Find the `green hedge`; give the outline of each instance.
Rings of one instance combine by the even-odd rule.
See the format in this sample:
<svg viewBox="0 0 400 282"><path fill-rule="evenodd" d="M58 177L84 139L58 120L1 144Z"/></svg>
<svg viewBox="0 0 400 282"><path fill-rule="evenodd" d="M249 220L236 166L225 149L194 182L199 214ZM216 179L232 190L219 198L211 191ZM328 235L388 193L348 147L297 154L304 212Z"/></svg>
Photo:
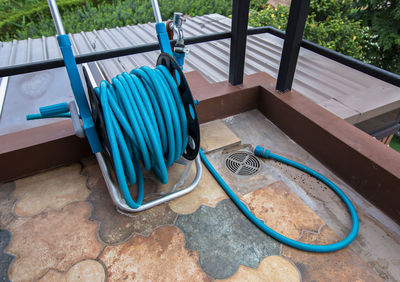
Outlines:
<svg viewBox="0 0 400 282"><path fill-rule="evenodd" d="M1 35L0 40L21 39L21 37L16 37L13 35L20 32L18 31L24 30L30 24L41 20L44 18L50 18L50 12L46 1L29 0L21 1L4 0L0 4L0 33ZM66 9L84 4L86 0L60 0L62 1L57 1L59 8L62 11ZM36 37L40 37L39 33Z"/></svg>
<svg viewBox="0 0 400 282"><path fill-rule="evenodd" d="M98 1L70 0L60 0L57 1L66 31L74 33L96 29L110 28L118 26L132 25L140 23L154 22L154 18L150 0L127 0L123 1L119 0ZM0 10L5 12L0 15L0 40L7 41L14 39L25 39L29 37L34 38L44 36L55 35L55 30L46 1L40 0L25 0L24 5L17 0L6 0L0 4ZM221 0L159 0L160 9L164 19L171 18L175 10L191 16L202 15L210 13L217 13L228 16L231 12L231 1ZM253 8L265 1L259 0L252 3ZM19 3L18 5L11 5L12 2Z"/></svg>
<svg viewBox="0 0 400 282"><path fill-rule="evenodd" d="M375 21L365 21L365 15L366 11L372 8L372 4L367 8L361 8L356 6L367 1L376 3L372 0L362 0L360 3L353 0L322 0L324 1L311 0L310 9L305 28L304 34L304 38L323 46L373 65L400 75L400 2L392 2L399 6L397 16L390 16L389 10L387 13L387 29L381 27L382 23L379 19L384 17L382 10L379 18L373 17ZM289 11L288 7L277 6L276 10L269 5L260 10L251 11L250 16L249 23L254 26L259 26L270 25L280 29L285 30ZM364 17L359 16L360 12ZM378 0L381 2L385 0Z"/></svg>
<svg viewBox="0 0 400 282"><path fill-rule="evenodd" d="M371 39L367 28L362 26L361 21L355 21L349 18L347 14L351 9L351 2L347 0L339 2L334 0L323 1L311 0L310 9L305 28L304 34L304 38L320 45L361 60L369 62L367 51L371 44ZM251 11L249 20L249 24L255 27L269 25L285 31L289 12L289 7L278 5L276 9L269 5L260 11Z"/></svg>

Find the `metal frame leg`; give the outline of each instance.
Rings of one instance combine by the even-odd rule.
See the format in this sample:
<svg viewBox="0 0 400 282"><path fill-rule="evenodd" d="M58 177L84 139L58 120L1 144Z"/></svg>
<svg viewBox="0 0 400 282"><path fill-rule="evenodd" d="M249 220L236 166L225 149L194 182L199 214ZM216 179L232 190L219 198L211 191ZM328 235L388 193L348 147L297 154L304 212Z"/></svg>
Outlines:
<svg viewBox="0 0 400 282"><path fill-rule="evenodd" d="M118 187L112 177L111 172L103 154L100 152L95 154L103 176L105 180L107 187L113 202L117 208L119 210L125 213L134 213L146 210L171 200L182 196L194 190L200 181L202 173L202 169L201 162L199 154L195 160L196 170L196 174L194 179L192 183L188 186L182 189L141 205L139 208L135 209L130 208L126 203L122 197L119 191Z"/></svg>

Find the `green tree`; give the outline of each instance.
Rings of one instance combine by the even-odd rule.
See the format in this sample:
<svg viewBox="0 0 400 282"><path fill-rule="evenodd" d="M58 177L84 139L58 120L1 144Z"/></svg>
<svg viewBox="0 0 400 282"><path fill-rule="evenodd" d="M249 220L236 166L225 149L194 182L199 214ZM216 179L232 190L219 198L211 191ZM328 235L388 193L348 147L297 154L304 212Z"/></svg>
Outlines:
<svg viewBox="0 0 400 282"><path fill-rule="evenodd" d="M378 44L369 50L369 54L373 63L378 66L393 72L400 74L400 0L358 0L353 3L358 10L355 14L355 16L362 20L365 25L369 27L372 33L376 35L375 39Z"/></svg>
<svg viewBox="0 0 400 282"><path fill-rule="evenodd" d="M355 11L352 6L352 0L327 0L321 1L315 0L311 0L309 12L304 32L304 38L325 47L367 62L371 62L368 57L367 51L372 47L370 35L367 28L362 26L361 20L355 20L351 18L352 13ZM249 20L249 24L253 26L261 26L268 25L285 31L289 12L289 7L279 5L275 8L269 5L258 11L251 11Z"/></svg>

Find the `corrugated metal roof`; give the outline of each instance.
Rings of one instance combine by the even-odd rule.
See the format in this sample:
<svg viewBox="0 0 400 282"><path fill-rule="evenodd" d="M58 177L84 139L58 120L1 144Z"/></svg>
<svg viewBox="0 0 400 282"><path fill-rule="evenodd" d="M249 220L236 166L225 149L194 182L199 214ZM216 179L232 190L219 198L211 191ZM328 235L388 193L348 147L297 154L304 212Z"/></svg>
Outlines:
<svg viewBox="0 0 400 282"><path fill-rule="evenodd" d="M356 123L395 109L400 108L400 88L387 83L331 60L301 47L293 88L328 110L352 123ZM69 34L73 44L75 54L80 54L141 44L157 42L154 23L150 23L111 29L97 30L75 34ZM226 39L199 44L190 45L190 53L186 56L185 67L185 72L196 70L211 82L228 80L230 39ZM247 42L245 69L245 75L263 71L276 78L279 65L283 40L271 34L249 35ZM0 66L10 65L61 57L57 42L55 37L43 37L38 39L32 39L2 43L0 47ZM188 18L183 27L186 37L230 30L231 19L217 14L203 16ZM160 51L139 54L101 61L101 66L106 76L110 78L120 73L142 65L153 66Z"/></svg>

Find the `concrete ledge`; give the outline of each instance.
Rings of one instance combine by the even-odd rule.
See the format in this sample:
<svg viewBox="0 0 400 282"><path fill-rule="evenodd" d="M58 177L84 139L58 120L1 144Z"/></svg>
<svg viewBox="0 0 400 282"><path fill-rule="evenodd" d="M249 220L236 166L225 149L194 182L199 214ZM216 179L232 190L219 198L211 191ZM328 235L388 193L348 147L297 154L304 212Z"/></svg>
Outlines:
<svg viewBox="0 0 400 282"><path fill-rule="evenodd" d="M5 182L26 176L34 173L38 171L76 162L82 158L91 154L89 145L86 139L80 139L74 135L73 127L70 120L66 120L22 131L5 135L0 137L0 182Z"/></svg>

